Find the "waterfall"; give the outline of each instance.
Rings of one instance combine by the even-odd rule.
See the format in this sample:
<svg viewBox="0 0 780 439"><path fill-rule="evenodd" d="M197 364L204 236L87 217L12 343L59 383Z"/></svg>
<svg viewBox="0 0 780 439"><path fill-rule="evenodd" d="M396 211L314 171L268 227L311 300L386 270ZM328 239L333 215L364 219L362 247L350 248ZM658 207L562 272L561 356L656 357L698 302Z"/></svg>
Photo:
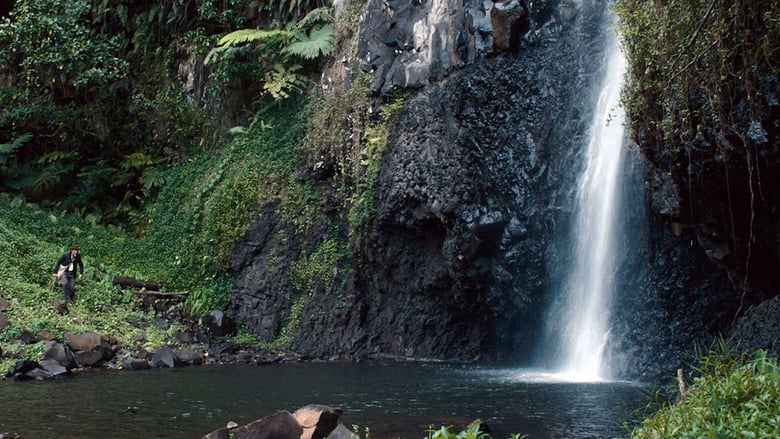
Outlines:
<svg viewBox="0 0 780 439"><path fill-rule="evenodd" d="M577 193L575 223L570 247L573 252L572 266L568 269L561 293L561 307L554 314L558 328L553 336L559 348L556 369L573 380L596 380L609 378L603 358L609 334L611 301L613 294L616 263L615 246L619 225L616 220L619 212L620 173L623 160L624 112L620 104L620 94L626 62L613 29L609 26L605 75L591 125L586 153L586 166L580 178Z"/></svg>

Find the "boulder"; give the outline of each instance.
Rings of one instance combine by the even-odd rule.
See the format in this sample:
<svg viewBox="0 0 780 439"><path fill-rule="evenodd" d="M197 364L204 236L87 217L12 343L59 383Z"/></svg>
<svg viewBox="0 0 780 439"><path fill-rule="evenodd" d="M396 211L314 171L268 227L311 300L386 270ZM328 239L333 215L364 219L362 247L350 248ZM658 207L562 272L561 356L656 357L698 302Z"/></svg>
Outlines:
<svg viewBox="0 0 780 439"><path fill-rule="evenodd" d="M179 350L175 352L176 355L183 364L190 365L198 366L203 364L203 357L202 353L194 350Z"/></svg>
<svg viewBox="0 0 780 439"><path fill-rule="evenodd" d="M184 365L184 364L173 349L169 346L163 346L154 354L152 358L151 363L153 367L169 368L180 367Z"/></svg>
<svg viewBox="0 0 780 439"><path fill-rule="evenodd" d="M42 360L40 363L41 368L44 370L52 377L65 374L68 372L68 369L64 367L58 362L54 360L48 359L50 360Z"/></svg>
<svg viewBox="0 0 780 439"><path fill-rule="evenodd" d="M296 410L293 415L286 411L280 411L272 415L267 416L240 427L235 427L234 423L205 435L202 439L225 439L229 438L242 439L323 439L329 436L339 425L339 419L342 413L341 408L332 408L327 406L311 404ZM354 439L354 435L350 436L343 433L346 428L342 426L342 439Z"/></svg>
<svg viewBox="0 0 780 439"><path fill-rule="evenodd" d="M303 433L303 429L289 412L285 411L280 411L272 415L267 416L241 427L230 430L231 437L237 439L299 439Z"/></svg>
<svg viewBox="0 0 780 439"><path fill-rule="evenodd" d="M61 366L69 370L79 366L73 352L68 346L53 340L46 342L45 350L43 356L43 361L53 361L57 363Z"/></svg>
<svg viewBox="0 0 780 439"><path fill-rule="evenodd" d="M329 435L337 426L343 411L339 408L332 408L327 406L311 404L298 409L292 415L303 429L303 433L300 439L323 439Z"/></svg>
<svg viewBox="0 0 780 439"><path fill-rule="evenodd" d="M59 315L64 315L69 313L69 302L61 299L56 299L49 302L51 306Z"/></svg>
<svg viewBox="0 0 780 439"><path fill-rule="evenodd" d="M101 366L104 362L104 357L103 352L99 349L91 351L80 351L74 352L74 356L77 363L79 367L97 367Z"/></svg>
<svg viewBox="0 0 780 439"><path fill-rule="evenodd" d="M9 326L10 322L7 315L4 313L0 312L0 330L1 330Z"/></svg>
<svg viewBox="0 0 780 439"><path fill-rule="evenodd" d="M236 333L237 327L235 321L227 316L221 311L217 310L213 310L201 319L201 323L208 331L211 335L220 337L224 336L233 335Z"/></svg>
<svg viewBox="0 0 780 439"><path fill-rule="evenodd" d="M10 302L6 299L2 297L0 297L0 312L9 310L11 306L10 307Z"/></svg>
<svg viewBox="0 0 780 439"><path fill-rule="evenodd" d="M133 358L127 358L122 363L122 369L129 370L143 370L151 368L151 365L149 361L145 359Z"/></svg>
<svg viewBox="0 0 780 439"><path fill-rule="evenodd" d="M26 329L23 329L20 336L19 337L19 341L24 344L32 344L36 343L40 341L37 335L33 333Z"/></svg>
<svg viewBox="0 0 780 439"><path fill-rule="evenodd" d="M90 332L79 335L69 333L65 335L68 344L74 352L74 356L80 367L94 367L102 365L104 362L112 359L119 348L115 340L93 332Z"/></svg>
<svg viewBox="0 0 780 439"><path fill-rule="evenodd" d="M21 360L16 362L13 366L10 367L8 372L7 372L6 376L12 376L21 373L25 373L41 366L37 362L30 360Z"/></svg>
<svg viewBox="0 0 780 439"><path fill-rule="evenodd" d="M108 345L106 338L99 334L93 332L90 332L79 335L69 333L65 334L66 341L74 351L91 351L103 347L107 347Z"/></svg>
<svg viewBox="0 0 780 439"><path fill-rule="evenodd" d="M13 377L14 379L21 380L34 378L30 374L34 371L40 368L40 364L34 361L30 360L21 360L16 362L13 366L11 366L5 376L8 377Z"/></svg>
<svg viewBox="0 0 780 439"><path fill-rule="evenodd" d="M359 436L342 424L339 424L330 434L327 439L360 439Z"/></svg>
<svg viewBox="0 0 780 439"><path fill-rule="evenodd" d="M759 349L766 349L770 354L777 355L780 353L780 346L777 345L777 340L780 340L780 295L749 308L737 321L731 333L731 339L743 352L752 353Z"/></svg>

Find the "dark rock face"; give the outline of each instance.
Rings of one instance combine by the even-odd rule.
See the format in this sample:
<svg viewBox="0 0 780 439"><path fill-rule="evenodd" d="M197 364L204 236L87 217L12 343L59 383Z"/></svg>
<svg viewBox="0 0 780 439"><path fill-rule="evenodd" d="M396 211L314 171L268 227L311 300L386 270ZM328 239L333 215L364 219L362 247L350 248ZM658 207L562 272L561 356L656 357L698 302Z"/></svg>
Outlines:
<svg viewBox="0 0 780 439"><path fill-rule="evenodd" d="M363 25L359 51L365 70L374 71L372 90L378 94L400 87L415 90L405 106L385 152L379 177L374 226L354 256L353 267L335 267L331 282L316 286L291 339L291 347L303 358L349 359L383 355L464 360L499 360L528 363L538 356L548 312L571 254L572 207L595 96L592 87L599 82L604 56L601 38L604 2L583 2L579 9L556 1L509 1L489 10L470 1L458 6L446 1L407 4L371 1ZM705 210L705 203L728 199L720 190L727 183L695 162L689 164L702 187L702 221L680 223L689 208L680 182L659 168L655 157L644 158L645 147L629 146L624 188L624 227L619 230L623 260L619 265L610 341L606 354L613 376L652 380L672 376L677 368L689 364L695 344L708 344L719 334L726 333L740 311L739 271L719 269L733 252L721 234L725 209ZM275 338L291 314L296 293L287 275L299 254L310 254L328 230L325 224L301 237L274 212L275 205L263 206L233 260L236 288L230 312L267 342ZM776 266L776 222L769 206L755 211L754 232L772 239L751 245L753 273L760 274ZM731 209L740 228L751 206L732 202ZM772 275L767 285L754 278L758 298L769 294ZM767 129L766 138L776 139L776 129ZM756 129L754 137L763 139L763 131ZM347 228L334 212L335 222Z"/></svg>
<svg viewBox="0 0 780 439"><path fill-rule="evenodd" d="M763 349L776 356L780 355L780 345L778 342L780 339L780 295L763 302L748 309L742 317L738 320L731 333L731 339L740 347L749 352L753 352L758 349Z"/></svg>
<svg viewBox="0 0 780 439"><path fill-rule="evenodd" d="M694 353L696 347L708 347L718 334L724 334L737 311L736 305L730 301L733 296L733 289L725 273L715 270L701 249L680 237L668 222L653 213L654 195L643 183L653 168L632 146L624 177L622 236L619 254L626 256L616 272L623 274L618 279L612 319L610 342L607 348L607 364L615 376L642 380L667 382L675 376L676 369L697 363Z"/></svg>
<svg viewBox="0 0 780 439"><path fill-rule="evenodd" d="M550 276L550 265L556 265L560 249L554 237L568 226L570 199L580 165L579 156L594 97L590 89L600 70L602 49L599 39L604 4L592 2L576 13L563 11L555 2L533 2L552 10L544 12L522 4L529 18L526 33L517 43L525 49L466 65L417 93L406 105L386 151L380 172L375 225L351 269L339 269L330 285L317 285L315 297L304 311L292 347L305 357L364 356L379 354L471 360L481 358L531 358L543 317L541 311ZM294 293L287 274L297 256L322 239L317 236L298 237L275 213L273 204L263 207L234 260L236 291L231 312L266 340L273 340L289 314ZM377 81L392 81L392 75L376 70ZM400 29L393 34L398 42Z"/></svg>

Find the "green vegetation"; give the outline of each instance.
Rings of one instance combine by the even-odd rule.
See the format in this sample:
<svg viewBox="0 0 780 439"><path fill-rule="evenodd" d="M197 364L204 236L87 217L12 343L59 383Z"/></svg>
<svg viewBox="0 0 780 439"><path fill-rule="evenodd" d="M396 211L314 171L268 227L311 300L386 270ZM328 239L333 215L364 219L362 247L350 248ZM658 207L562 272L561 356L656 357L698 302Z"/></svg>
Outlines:
<svg viewBox="0 0 780 439"><path fill-rule="evenodd" d="M11 303L11 309L7 312L10 326L0 331L0 347L5 354L16 354L0 361L0 373L4 373L16 361L22 359L40 359L45 342L39 342L33 345L17 345L9 343L26 330L36 334L41 331L47 331L61 341L66 332L79 333L94 331L115 337L129 345L139 344L151 349L172 337L154 325L154 316L143 313L136 299L122 293L112 285L112 273L148 273L148 269L154 269L148 262L148 256L143 247L143 243L122 233L115 228L90 224L83 219L72 215L55 214L31 204L26 204L3 193L0 197L0 254L4 255L7 262L0 267L0 295ZM62 298L61 285L52 283L51 277L55 261L67 248L71 241L79 243L85 260L85 277L77 283L77 298L66 315L56 313L49 301Z"/></svg>
<svg viewBox="0 0 780 439"><path fill-rule="evenodd" d="M355 88L304 98L310 87L309 78L336 46L335 31L348 38L344 22L334 23L328 9L317 2L258 6L250 1L200 2L196 10L173 3L132 4L116 1L61 1L21 0L0 24L0 72L6 80L0 88L0 143L1 230L9 236L3 249L16 260L2 269L0 295L12 301L11 326L0 332L0 343L7 343L25 330L50 332L59 339L66 332L101 331L127 345L142 339L150 349L171 339L177 329L158 332L140 310L135 299L110 285L114 274L160 282L166 291L189 291L186 306L195 316L227 306L233 284L228 272L234 247L245 234L259 208L271 205L281 220L293 226L296 242L305 242L295 261L287 261L293 293L283 328L269 347L284 348L293 338L302 314L318 289L338 281L339 272L351 267L353 228L344 227L345 220L324 215L330 201L347 209L353 204L361 205L361 226L370 223L378 164L392 119L385 110L379 118L370 114L367 76ZM80 244L88 268L68 317L55 314L48 302L60 296L59 287L49 288L50 265L71 242ZM322 139L332 139L330 121L344 128L344 139L353 139L349 149L327 151L325 156L338 161L340 169L330 178L316 182L295 176L329 148ZM188 96L179 76L183 64L195 71L208 66L206 95ZM212 103L235 95L252 98L214 113ZM2 345L4 352L17 352L16 360L43 348ZM238 338L260 343L244 329ZM229 129L218 125L237 121L244 125ZM391 107L396 114L404 101L399 100ZM259 27L243 30L250 19ZM324 106L341 99L339 107Z"/></svg>
<svg viewBox="0 0 780 439"><path fill-rule="evenodd" d="M698 375L688 389L686 397L674 403L664 403L661 409L644 420L642 424L631 432L631 438L773 438L780 437L780 376L777 359L767 355L765 351L760 350L749 360L744 355L735 356L726 348L721 347L701 357L701 363L697 370Z"/></svg>
<svg viewBox="0 0 780 439"><path fill-rule="evenodd" d="M482 422L481 420L475 420L463 430L459 432L450 431L452 427L441 426L441 427L437 429L432 425L428 428L426 439L489 439L492 437L487 433L483 432L481 428ZM527 435L511 434L509 439L521 439L527 437Z"/></svg>
<svg viewBox="0 0 780 439"><path fill-rule="evenodd" d="M482 420L475 420L468 425L465 429L459 432L452 430L453 426L441 426L437 429L434 425L430 425L426 431L425 439L491 439L490 435L482 430ZM361 427L356 424L352 424L352 431L356 437L364 439L370 439L370 429L368 426L364 427L361 436ZM511 434L509 439L522 439L527 437L527 435Z"/></svg>
<svg viewBox="0 0 780 439"><path fill-rule="evenodd" d="M763 82L768 75L776 75L780 70L780 3L774 0L753 1L749 0L728 1L720 0L668 1L618 0L615 7L621 22L620 29L630 66L629 82L624 96L632 121L631 126L650 130L657 145L673 146L674 142L688 141L699 135L712 135L702 131L708 126L723 130L723 135L732 136L742 122L734 119L736 103L746 99L751 120L761 120L764 115L766 94ZM707 138L717 145L717 139Z"/></svg>

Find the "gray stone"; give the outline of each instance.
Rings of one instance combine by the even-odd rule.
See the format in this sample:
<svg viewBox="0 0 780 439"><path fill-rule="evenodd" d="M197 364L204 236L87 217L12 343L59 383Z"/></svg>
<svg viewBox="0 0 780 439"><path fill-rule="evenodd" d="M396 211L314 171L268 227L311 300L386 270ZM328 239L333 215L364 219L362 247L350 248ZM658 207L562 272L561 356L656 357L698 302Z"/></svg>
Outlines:
<svg viewBox="0 0 780 439"><path fill-rule="evenodd" d="M74 355L69 347L51 339L46 344L43 356L43 361L54 361L66 369L72 369L78 366Z"/></svg>
<svg viewBox="0 0 780 439"><path fill-rule="evenodd" d="M48 360L45 359L40 362L41 368L47 371L49 375L54 376L62 375L67 373L68 369L64 367L57 361L48 359Z"/></svg>
<svg viewBox="0 0 780 439"><path fill-rule="evenodd" d="M151 363L153 367L173 368L182 366L183 364L179 358L174 350L169 346L163 346L155 352L152 358Z"/></svg>

